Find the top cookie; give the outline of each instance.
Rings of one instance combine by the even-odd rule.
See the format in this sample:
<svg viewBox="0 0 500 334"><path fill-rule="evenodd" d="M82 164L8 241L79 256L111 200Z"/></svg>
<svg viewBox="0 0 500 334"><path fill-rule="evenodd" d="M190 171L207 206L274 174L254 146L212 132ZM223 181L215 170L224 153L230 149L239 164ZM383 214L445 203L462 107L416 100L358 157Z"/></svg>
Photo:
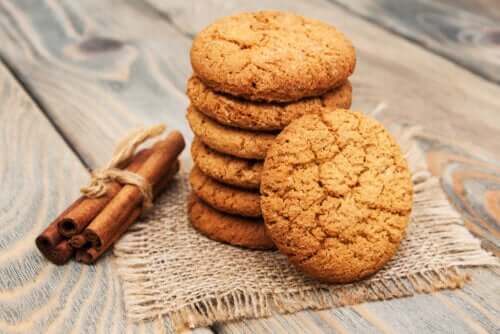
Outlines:
<svg viewBox="0 0 500 334"><path fill-rule="evenodd" d="M293 101L306 97L321 95L344 82L353 73L356 61L354 48L349 40L340 32L326 23L289 13L269 11L251 13L244 13L220 19L201 31L194 40L191 50L191 62L194 72L203 82L214 90L254 100L285 102Z"/></svg>
<svg viewBox="0 0 500 334"><path fill-rule="evenodd" d="M293 120L303 115L308 114L318 113L326 108L335 109L339 108L344 109L351 107L352 93L352 87L348 80L340 86L333 89L321 96L308 98L289 103L271 103L247 101L242 99L225 94L218 93L210 89L205 85L196 77L194 76L188 80L187 90L187 94L193 106L198 110L222 124L245 129L265 131L278 130L282 129Z"/></svg>
<svg viewBox="0 0 500 334"><path fill-rule="evenodd" d="M261 206L268 233L278 247L296 266L312 276L329 282L349 282L363 278L377 271L395 254L403 237L412 207L412 186L410 172L400 149L386 129L378 122L359 113L343 110L336 110L314 115L306 115L294 121L279 135L267 153L261 181Z"/></svg>

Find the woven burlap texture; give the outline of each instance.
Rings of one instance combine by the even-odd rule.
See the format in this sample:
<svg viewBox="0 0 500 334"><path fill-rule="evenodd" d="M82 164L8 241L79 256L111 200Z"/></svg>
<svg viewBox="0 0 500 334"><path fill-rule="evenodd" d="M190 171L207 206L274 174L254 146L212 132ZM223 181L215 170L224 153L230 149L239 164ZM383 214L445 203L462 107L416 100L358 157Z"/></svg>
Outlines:
<svg viewBox="0 0 500 334"><path fill-rule="evenodd" d="M247 250L212 241L196 232L189 224L186 209L186 198L190 191L185 168L165 194L157 202L153 210L118 242L114 249L118 270L123 282L127 316L134 320L143 320L163 315L168 317L176 329L191 328L209 325L215 322L268 316L276 312L283 313L294 312L308 308L319 309L376 300L400 297L442 289L460 287L467 278L459 267L497 264L496 259L480 248L480 242L467 231L459 214L452 208L440 186L439 180L428 172L424 156L413 137L417 129L397 127L391 131L405 153L412 171L415 195L411 222L408 227L406 236L396 256L380 271L369 279L354 284L340 285L323 284L300 273L289 264L284 256L277 252Z"/></svg>

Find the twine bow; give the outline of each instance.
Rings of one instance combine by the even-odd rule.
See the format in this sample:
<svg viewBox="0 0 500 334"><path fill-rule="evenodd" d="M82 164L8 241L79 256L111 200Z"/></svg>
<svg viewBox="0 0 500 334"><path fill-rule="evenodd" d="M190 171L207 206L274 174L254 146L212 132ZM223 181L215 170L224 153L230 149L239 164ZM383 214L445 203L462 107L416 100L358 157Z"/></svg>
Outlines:
<svg viewBox="0 0 500 334"><path fill-rule="evenodd" d="M143 196L143 207L146 209L152 206L153 196L152 185L142 176L132 172L122 169L131 159L136 152L138 146L147 140L158 136L163 133L166 127L162 124L145 129L141 128L132 132L118 142L113 153L112 159L102 168L92 171L91 176L91 180L88 186L80 188L81 193L85 196L91 198L101 197L106 194L107 190L108 184L115 181L121 184L128 184L136 186L141 192Z"/></svg>

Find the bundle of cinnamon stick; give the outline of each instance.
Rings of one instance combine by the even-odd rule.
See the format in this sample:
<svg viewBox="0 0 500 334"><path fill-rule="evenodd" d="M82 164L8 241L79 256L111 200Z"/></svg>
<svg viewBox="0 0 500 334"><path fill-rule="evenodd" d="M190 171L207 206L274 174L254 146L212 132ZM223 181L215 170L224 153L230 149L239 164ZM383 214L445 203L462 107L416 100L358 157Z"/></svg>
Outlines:
<svg viewBox="0 0 500 334"><path fill-rule="evenodd" d="M82 196L73 203L54 220L36 239L36 245L43 255L50 261L59 265L66 264L74 254L77 261L87 264L94 263L139 217L144 210L145 192L134 184L125 184L115 181L110 181L105 184L106 188L104 194L97 197ZM132 155L121 168L135 174L148 185L154 199L164 190L179 170L178 156L185 147L185 142L180 132L173 131L166 138L155 143L151 148L143 149Z"/></svg>

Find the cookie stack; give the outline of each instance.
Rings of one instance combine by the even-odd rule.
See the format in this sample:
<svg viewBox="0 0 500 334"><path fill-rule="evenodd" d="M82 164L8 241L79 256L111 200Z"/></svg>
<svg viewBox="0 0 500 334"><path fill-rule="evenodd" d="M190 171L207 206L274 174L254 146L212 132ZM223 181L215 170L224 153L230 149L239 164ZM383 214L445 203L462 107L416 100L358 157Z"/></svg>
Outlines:
<svg viewBox="0 0 500 334"><path fill-rule="evenodd" d="M272 249L274 244L266 233L262 219L259 190L263 163L267 152L279 132L293 120L307 114L320 114L324 111L350 107L352 91L348 78L353 72L355 65L355 53L352 45L343 34L325 23L288 13L276 12L258 12L241 14L220 19L199 33L194 40L191 52L191 61L194 72L187 85L187 94L191 102L186 117L195 136L191 150L195 166L189 176L193 191L189 205L190 222L196 229L210 238L235 245L258 249Z"/></svg>

